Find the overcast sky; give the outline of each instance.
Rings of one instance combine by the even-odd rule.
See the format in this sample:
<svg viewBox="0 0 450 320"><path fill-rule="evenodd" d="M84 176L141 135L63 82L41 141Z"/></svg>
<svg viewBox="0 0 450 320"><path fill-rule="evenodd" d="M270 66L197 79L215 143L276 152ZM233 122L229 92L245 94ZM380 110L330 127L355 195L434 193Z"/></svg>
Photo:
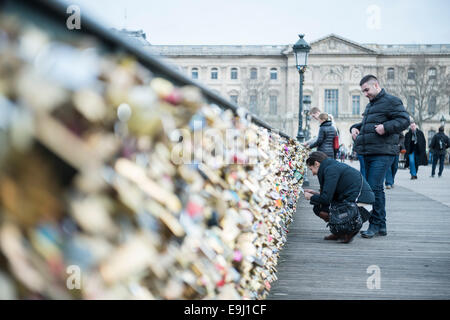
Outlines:
<svg viewBox="0 0 450 320"><path fill-rule="evenodd" d="M304 33L306 41L311 42L332 33L360 43L398 44L437 43L450 43L450 1L446 0L342 0L338 1L324 0L203 0L69 0L65 2L79 5L81 9L81 24L83 13L87 13L111 27L135 30L141 29L145 32L150 43L155 44L185 44L190 45L213 44L291 44L297 41L299 33Z"/></svg>

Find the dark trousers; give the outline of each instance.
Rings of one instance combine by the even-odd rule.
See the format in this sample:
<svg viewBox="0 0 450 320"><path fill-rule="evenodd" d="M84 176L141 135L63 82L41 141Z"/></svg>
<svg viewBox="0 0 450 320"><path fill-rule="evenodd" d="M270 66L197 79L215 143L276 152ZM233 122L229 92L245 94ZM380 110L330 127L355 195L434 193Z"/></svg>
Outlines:
<svg viewBox="0 0 450 320"><path fill-rule="evenodd" d="M399 155L395 155L397 156L394 156L393 162L388 168L386 172L385 179L385 184L386 186L390 185L390 186L394 185L395 176L398 169L398 167Z"/></svg>
<svg viewBox="0 0 450 320"><path fill-rule="evenodd" d="M375 197L375 202L373 206L372 214L369 220L370 224L376 225L378 227L386 227L385 195L384 190L384 185L383 185L387 169L392 163L394 159L394 156L386 155L374 155L372 156L364 156L365 171L366 175L366 179L371 188L374 193Z"/></svg>
<svg viewBox="0 0 450 320"><path fill-rule="evenodd" d="M434 176L437 163L439 160L439 169L438 176L441 176L443 172L444 167L445 155L445 154L440 155L439 153L435 152L433 153L432 166L432 176Z"/></svg>

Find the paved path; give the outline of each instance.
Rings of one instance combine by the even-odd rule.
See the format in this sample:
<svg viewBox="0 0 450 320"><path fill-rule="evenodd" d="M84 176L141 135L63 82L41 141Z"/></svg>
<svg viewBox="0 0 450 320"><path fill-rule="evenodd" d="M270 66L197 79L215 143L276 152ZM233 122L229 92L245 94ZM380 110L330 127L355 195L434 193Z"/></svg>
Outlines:
<svg viewBox="0 0 450 320"><path fill-rule="evenodd" d="M294 222L290 225L288 240L282 252L278 266L278 280L273 285L268 299L450 299L450 167L446 167L442 178L430 178L431 166L419 168L418 180L411 180L407 170L399 170L397 175L395 189L386 190L388 236L365 239L358 234L351 244L343 244L332 241L326 241L322 238L329 233L324 222L312 213L311 206L304 198L300 201ZM368 266L377 266L380 271L380 289L368 289L367 279L374 276L373 271L368 272ZM317 177L311 177L311 188L318 189ZM352 165L359 168L359 163L354 161ZM367 222L362 228L367 230Z"/></svg>

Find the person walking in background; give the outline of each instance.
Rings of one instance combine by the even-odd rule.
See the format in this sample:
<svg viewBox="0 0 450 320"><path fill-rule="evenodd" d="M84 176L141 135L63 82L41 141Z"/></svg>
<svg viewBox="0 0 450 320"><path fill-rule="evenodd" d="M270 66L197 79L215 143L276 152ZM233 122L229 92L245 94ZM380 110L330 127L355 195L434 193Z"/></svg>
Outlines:
<svg viewBox="0 0 450 320"><path fill-rule="evenodd" d="M388 168L386 172L385 179L385 183L386 189L390 189L394 187L395 177L396 174L398 169L399 157L399 153L397 153L394 157L393 163ZM405 149L404 144L405 137L401 132L399 135L399 152Z"/></svg>
<svg viewBox="0 0 450 320"><path fill-rule="evenodd" d="M411 120L410 129L405 136L405 140L406 158L405 168L410 168L411 180L417 179L417 175L419 166L424 166L428 165L426 150L426 141L423 132L419 129L418 129L414 120Z"/></svg>
<svg viewBox="0 0 450 320"><path fill-rule="evenodd" d="M366 180L362 178L360 173L355 169L346 164L340 163L322 152L312 152L306 161L308 167L314 175L317 175L320 186L320 192L309 189L304 190L305 197L313 206L313 212L327 223L329 220L330 206L346 201L349 202L354 202L358 199L357 203L360 215L363 221L367 220L370 214L366 207L375 202L375 197L371 189ZM344 243L349 243L359 230L353 233L342 235L331 234L323 239L327 240L340 240Z"/></svg>
<svg viewBox="0 0 450 320"><path fill-rule="evenodd" d="M395 155L399 152L398 142L400 133L407 129L409 122L409 115L406 111L400 99L387 93L380 86L376 77L372 75L366 75L361 79L360 84L362 92L370 101L364 110L362 122L353 125L350 129L352 137L355 141L355 151L364 157L365 176L368 182L375 195L375 201L367 230L360 233L364 238L371 238L376 235L387 236L385 203L384 180L387 169L392 163Z"/></svg>
<svg viewBox="0 0 450 320"><path fill-rule="evenodd" d="M435 171L438 160L439 162L439 166L438 177L441 177L444 169L444 163L447 150L450 146L450 142L449 137L445 135L444 130L444 126L440 126L438 133L434 135L429 145L432 156L433 154L432 166L432 170L431 177L435 177Z"/></svg>
<svg viewBox="0 0 450 320"><path fill-rule="evenodd" d="M328 118L328 113L320 113L319 118L320 126L317 140L311 144L305 143L306 147L313 148L317 147L317 151L321 151L325 153L329 158L334 158L333 142L336 134L336 130L332 127L331 122Z"/></svg>

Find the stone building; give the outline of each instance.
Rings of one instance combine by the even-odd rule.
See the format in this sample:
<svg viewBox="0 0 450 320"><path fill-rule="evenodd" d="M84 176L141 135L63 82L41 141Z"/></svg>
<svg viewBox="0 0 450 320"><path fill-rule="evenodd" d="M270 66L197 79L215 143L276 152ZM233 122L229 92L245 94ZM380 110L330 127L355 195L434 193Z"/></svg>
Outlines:
<svg viewBox="0 0 450 320"><path fill-rule="evenodd" d="M334 115L335 121L341 135L341 141L347 148L351 145L350 126L362 119L361 115L368 101L360 91L359 82L364 75L371 74L377 75L383 88L401 77L400 70L408 66L413 58L419 56L424 57L434 65L434 73L438 72L447 76L445 86L447 91L443 97L441 91L438 99L439 108L432 118L423 122L421 128L427 139L436 133L443 115L450 122L450 98L448 78L450 71L450 44L430 45L399 45L361 44L332 34L310 43L311 47L304 83L304 95L311 98L311 107L316 106L322 110ZM163 56L188 76L206 85L213 90L247 108L275 127L294 137L297 133L299 102L299 78L291 45L148 45L148 50L155 54ZM310 121L311 137L318 133L318 122ZM405 106L411 112L411 106L414 102L401 97ZM446 127L446 133L450 135L450 123Z"/></svg>

